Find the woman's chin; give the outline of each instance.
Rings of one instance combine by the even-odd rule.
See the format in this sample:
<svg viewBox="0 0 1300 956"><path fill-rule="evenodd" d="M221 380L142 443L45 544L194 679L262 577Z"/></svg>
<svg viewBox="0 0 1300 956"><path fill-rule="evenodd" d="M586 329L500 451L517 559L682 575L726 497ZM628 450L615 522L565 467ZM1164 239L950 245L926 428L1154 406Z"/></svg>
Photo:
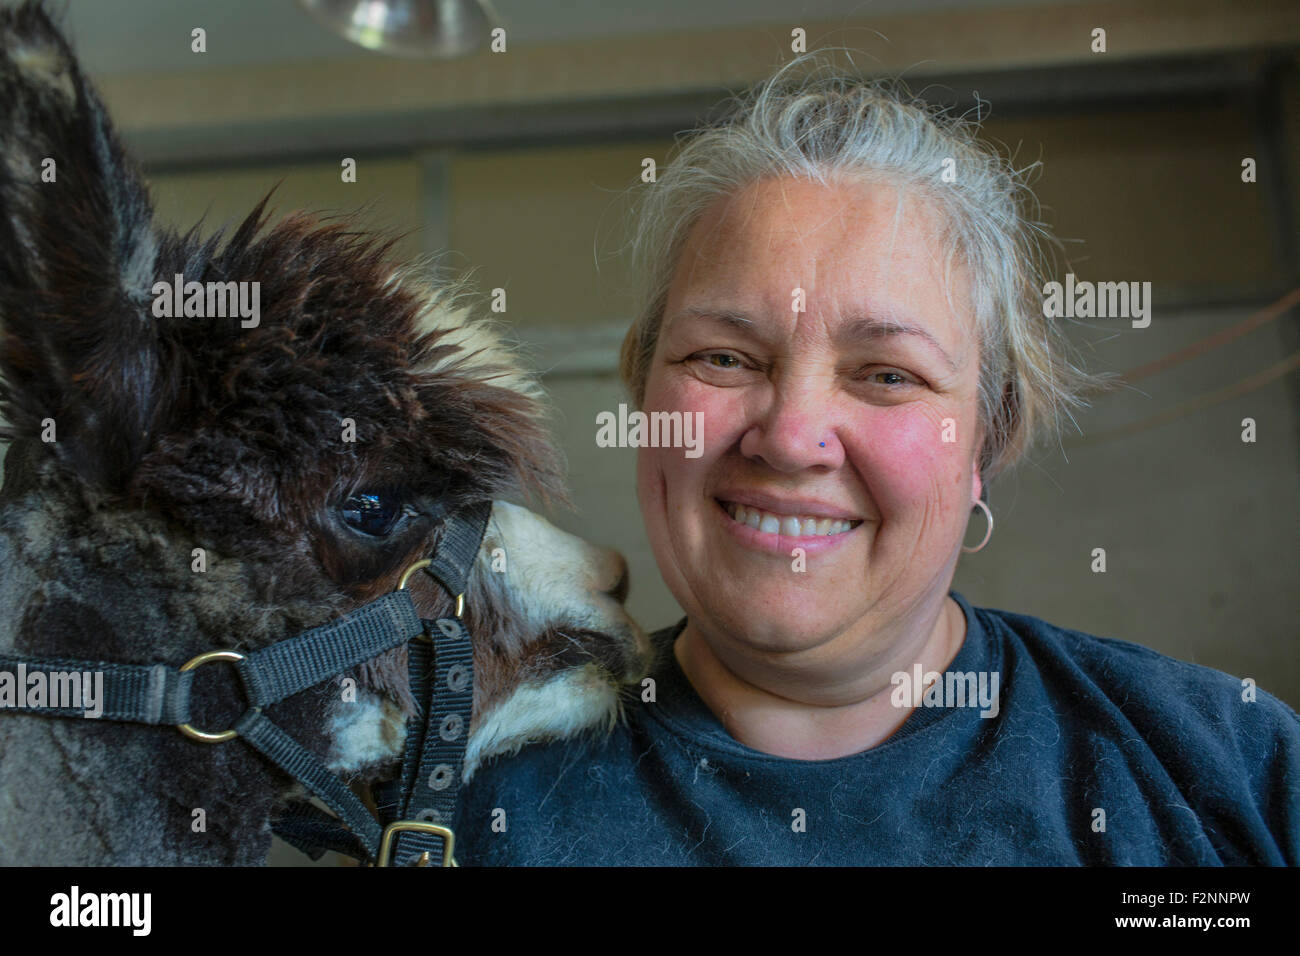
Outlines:
<svg viewBox="0 0 1300 956"><path fill-rule="evenodd" d="M810 599L805 592L785 603L747 600L726 606L715 602L705 626L712 630L720 630L725 641L752 651L783 654L804 651L826 644L848 626L841 612L832 616L813 612L801 613L797 609L806 605Z"/></svg>

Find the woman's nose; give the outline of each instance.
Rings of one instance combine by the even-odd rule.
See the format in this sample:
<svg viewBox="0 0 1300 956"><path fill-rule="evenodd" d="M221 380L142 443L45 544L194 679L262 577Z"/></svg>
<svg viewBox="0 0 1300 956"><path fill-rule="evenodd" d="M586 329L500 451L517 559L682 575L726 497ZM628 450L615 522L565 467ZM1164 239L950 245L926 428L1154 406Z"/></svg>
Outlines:
<svg viewBox="0 0 1300 956"><path fill-rule="evenodd" d="M742 437L740 448L742 454L752 459L760 459L777 471L792 472L814 467L838 468L844 461L844 450L839 439L838 405L832 393L819 378L805 376L779 381L768 393L768 407L758 410L753 424Z"/></svg>

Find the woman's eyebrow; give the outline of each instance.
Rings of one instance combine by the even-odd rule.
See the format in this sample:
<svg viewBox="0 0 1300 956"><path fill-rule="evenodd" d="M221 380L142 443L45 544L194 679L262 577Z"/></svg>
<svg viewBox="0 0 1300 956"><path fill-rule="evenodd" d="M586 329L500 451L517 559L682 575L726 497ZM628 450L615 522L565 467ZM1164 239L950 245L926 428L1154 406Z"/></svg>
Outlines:
<svg viewBox="0 0 1300 956"><path fill-rule="evenodd" d="M758 334L755 322L743 313L735 310L703 307L684 307L676 312L671 319L670 323L686 318L711 320L751 334Z"/></svg>
<svg viewBox="0 0 1300 956"><path fill-rule="evenodd" d="M931 332L921 327L908 324L895 318L876 316L851 318L838 327L834 335L837 344L905 335L918 336L931 345L944 359L952 371L957 371L957 365Z"/></svg>

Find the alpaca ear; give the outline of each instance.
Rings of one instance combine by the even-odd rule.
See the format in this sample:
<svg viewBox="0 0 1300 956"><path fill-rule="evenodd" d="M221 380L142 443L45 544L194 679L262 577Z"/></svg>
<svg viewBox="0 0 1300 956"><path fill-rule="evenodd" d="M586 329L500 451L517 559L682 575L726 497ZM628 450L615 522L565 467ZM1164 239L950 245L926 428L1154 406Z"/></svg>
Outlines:
<svg viewBox="0 0 1300 956"><path fill-rule="evenodd" d="M0 420L8 419L7 438L37 439L86 483L106 493L120 492L154 431L158 402L158 329L149 309L158 247L150 203L137 170L123 152L100 101L80 71L70 47L38 2L26 2L18 8L0 8Z"/></svg>

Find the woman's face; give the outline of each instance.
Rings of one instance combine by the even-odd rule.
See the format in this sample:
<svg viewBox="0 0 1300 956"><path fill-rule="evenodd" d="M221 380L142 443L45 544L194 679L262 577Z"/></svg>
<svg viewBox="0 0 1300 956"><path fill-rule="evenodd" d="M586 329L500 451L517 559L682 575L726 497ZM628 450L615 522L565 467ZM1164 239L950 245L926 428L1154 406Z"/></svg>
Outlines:
<svg viewBox="0 0 1300 956"><path fill-rule="evenodd" d="M737 647L766 653L806 652L870 660L905 624L939 608L946 597L974 498L979 495L976 407L979 356L972 334L966 275L957 269L945 285L938 220L926 204L887 185L825 187L797 179L763 181L713 205L690 234L672 283L646 389L644 411L702 412L703 451L691 458L680 448L640 448L637 495L662 575L696 627Z"/></svg>

